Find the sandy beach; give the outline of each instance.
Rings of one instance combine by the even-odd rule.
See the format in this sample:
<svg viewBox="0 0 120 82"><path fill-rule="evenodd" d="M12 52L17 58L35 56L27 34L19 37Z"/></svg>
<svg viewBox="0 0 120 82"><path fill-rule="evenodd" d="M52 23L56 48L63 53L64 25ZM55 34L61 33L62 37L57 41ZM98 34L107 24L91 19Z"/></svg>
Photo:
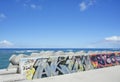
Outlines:
<svg viewBox="0 0 120 82"><path fill-rule="evenodd" d="M46 78L33 80L29 81L28 80L26 81L19 81L22 82L120 82L120 66L115 66L106 68L91 70L89 71L81 72L70 74L63 75L59 76L50 77Z"/></svg>

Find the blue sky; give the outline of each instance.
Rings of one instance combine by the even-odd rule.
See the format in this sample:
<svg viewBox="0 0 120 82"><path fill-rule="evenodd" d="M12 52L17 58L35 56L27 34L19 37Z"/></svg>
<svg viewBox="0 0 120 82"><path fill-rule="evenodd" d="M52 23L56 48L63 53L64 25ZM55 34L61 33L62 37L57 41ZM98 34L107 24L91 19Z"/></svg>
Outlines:
<svg viewBox="0 0 120 82"><path fill-rule="evenodd" d="M0 0L0 46L1 48L5 47L9 47L16 48L14 47L21 48L72 48L119 48L120 46L120 4L119 6L120 0Z"/></svg>

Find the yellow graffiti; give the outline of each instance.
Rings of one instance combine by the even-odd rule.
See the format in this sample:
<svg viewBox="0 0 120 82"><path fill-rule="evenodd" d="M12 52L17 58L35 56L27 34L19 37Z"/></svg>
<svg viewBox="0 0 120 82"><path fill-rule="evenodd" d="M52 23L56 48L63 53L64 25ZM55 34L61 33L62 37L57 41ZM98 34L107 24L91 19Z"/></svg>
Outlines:
<svg viewBox="0 0 120 82"><path fill-rule="evenodd" d="M98 63L96 62L92 62L93 67L96 68L98 67Z"/></svg>
<svg viewBox="0 0 120 82"><path fill-rule="evenodd" d="M30 68L30 69L26 71L26 76L27 80L32 80L33 74L34 76L35 69L34 68Z"/></svg>

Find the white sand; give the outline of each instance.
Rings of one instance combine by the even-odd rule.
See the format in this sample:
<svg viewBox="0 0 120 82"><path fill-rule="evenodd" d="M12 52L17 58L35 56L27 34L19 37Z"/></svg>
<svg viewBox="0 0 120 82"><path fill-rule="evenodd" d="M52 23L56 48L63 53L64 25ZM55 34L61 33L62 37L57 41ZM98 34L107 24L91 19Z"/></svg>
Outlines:
<svg viewBox="0 0 120 82"><path fill-rule="evenodd" d="M10 73L3 75L4 74L0 74L0 82L120 82L120 65L118 66L116 66L104 68L100 69L92 70L81 72L69 74L57 76L45 78L33 80L27 80L25 81L23 76L19 75L21 74L16 74L12 73L14 74L8 74Z"/></svg>
<svg viewBox="0 0 120 82"><path fill-rule="evenodd" d="M82 72L70 74L58 76L51 77L40 79L38 79L30 81L20 81L23 82L120 82L120 66L112 66L114 67L110 67L99 69L93 70Z"/></svg>

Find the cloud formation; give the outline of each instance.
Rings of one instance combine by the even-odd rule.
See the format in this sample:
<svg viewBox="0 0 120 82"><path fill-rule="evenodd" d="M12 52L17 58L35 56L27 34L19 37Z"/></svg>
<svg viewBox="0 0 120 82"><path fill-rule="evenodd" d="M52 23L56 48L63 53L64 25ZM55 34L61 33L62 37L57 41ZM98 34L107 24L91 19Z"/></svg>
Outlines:
<svg viewBox="0 0 120 82"><path fill-rule="evenodd" d="M29 6L33 9L41 9L41 6L40 5L32 4Z"/></svg>
<svg viewBox="0 0 120 82"><path fill-rule="evenodd" d="M6 15L2 13L0 13L0 21L3 21L6 17Z"/></svg>
<svg viewBox="0 0 120 82"><path fill-rule="evenodd" d="M26 8L34 9L41 10L43 8L39 5L35 4L27 4L25 3L22 5Z"/></svg>
<svg viewBox="0 0 120 82"><path fill-rule="evenodd" d="M105 38L106 41L113 41L117 42L120 41L120 36L113 36Z"/></svg>
<svg viewBox="0 0 120 82"><path fill-rule="evenodd" d="M86 47L93 48L120 48L120 36L110 36L112 37L107 37L100 41L99 41L92 43Z"/></svg>
<svg viewBox="0 0 120 82"><path fill-rule="evenodd" d="M1 48L12 47L13 45L14 44L9 41L5 40L1 41L0 42L0 46Z"/></svg>
<svg viewBox="0 0 120 82"><path fill-rule="evenodd" d="M41 10L42 8L40 4L40 0L16 0L16 2L21 4L24 8L33 9Z"/></svg>
<svg viewBox="0 0 120 82"><path fill-rule="evenodd" d="M95 0L84 0L79 4L80 8L80 11L84 11L91 6L95 4Z"/></svg>
<svg viewBox="0 0 120 82"><path fill-rule="evenodd" d="M82 11L86 10L87 6L85 2L81 2L80 5L80 10Z"/></svg>

